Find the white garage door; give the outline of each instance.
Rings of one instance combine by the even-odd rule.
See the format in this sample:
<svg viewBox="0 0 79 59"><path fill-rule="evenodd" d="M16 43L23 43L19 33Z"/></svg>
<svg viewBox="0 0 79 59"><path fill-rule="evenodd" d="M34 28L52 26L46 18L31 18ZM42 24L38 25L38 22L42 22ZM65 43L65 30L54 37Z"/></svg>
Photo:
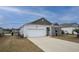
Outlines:
<svg viewBox="0 0 79 59"><path fill-rule="evenodd" d="M27 30L27 36L30 37L37 37L46 36L46 31L43 29L36 29L32 30Z"/></svg>

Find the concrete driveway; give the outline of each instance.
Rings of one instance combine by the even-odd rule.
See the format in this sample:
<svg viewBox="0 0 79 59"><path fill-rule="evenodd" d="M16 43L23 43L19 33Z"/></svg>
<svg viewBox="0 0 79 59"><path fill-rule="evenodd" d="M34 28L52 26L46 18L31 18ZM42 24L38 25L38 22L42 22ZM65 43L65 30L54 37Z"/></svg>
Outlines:
<svg viewBox="0 0 79 59"><path fill-rule="evenodd" d="M48 37L40 37L36 38L27 38L31 41L43 50L43 51L48 52L78 52L79 50L79 43L76 43L67 41L54 38Z"/></svg>

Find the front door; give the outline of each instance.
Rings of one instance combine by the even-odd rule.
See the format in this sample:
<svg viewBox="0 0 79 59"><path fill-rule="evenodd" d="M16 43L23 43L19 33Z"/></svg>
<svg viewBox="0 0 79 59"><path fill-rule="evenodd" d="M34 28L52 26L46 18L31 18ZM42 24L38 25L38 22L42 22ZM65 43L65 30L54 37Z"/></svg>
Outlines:
<svg viewBox="0 0 79 59"><path fill-rule="evenodd" d="M46 32L46 36L49 36L50 34L50 28L48 26L46 29L47 34Z"/></svg>
<svg viewBox="0 0 79 59"><path fill-rule="evenodd" d="M57 30L55 30L55 33L57 37L58 35Z"/></svg>

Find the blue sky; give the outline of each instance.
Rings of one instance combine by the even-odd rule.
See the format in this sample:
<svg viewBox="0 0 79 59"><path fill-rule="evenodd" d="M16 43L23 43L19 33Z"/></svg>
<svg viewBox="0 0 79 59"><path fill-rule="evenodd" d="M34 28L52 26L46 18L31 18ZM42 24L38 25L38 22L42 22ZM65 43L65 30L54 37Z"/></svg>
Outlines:
<svg viewBox="0 0 79 59"><path fill-rule="evenodd" d="M77 22L75 23L79 23L79 7L74 7L64 6L60 7L62 6L11 6L13 7L9 6L4 7L6 6L0 6L0 27L7 28L18 28L23 25L23 24L28 23L32 21L36 20L42 17L44 17L48 20L53 23L57 23L55 22L60 23L71 23L72 22L73 23Z"/></svg>

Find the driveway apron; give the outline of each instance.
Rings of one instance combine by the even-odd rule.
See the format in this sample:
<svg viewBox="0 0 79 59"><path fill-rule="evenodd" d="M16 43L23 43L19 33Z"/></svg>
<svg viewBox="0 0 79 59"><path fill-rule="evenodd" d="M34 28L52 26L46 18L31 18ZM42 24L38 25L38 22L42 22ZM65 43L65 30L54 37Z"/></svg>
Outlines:
<svg viewBox="0 0 79 59"><path fill-rule="evenodd" d="M79 43L76 43L63 40L50 37L44 37L30 38L31 37L27 38L39 47L44 51L49 52L78 52L79 50Z"/></svg>

